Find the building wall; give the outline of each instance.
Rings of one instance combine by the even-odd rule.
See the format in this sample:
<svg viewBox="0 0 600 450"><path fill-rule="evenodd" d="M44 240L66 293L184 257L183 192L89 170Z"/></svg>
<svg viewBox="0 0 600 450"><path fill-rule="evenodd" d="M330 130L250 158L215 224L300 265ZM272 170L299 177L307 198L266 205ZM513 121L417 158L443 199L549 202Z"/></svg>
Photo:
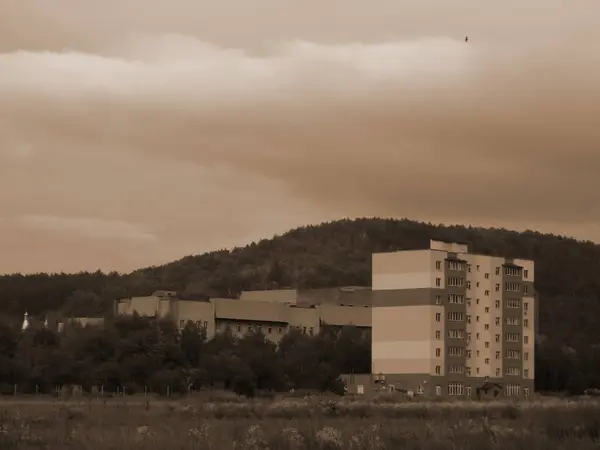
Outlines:
<svg viewBox="0 0 600 450"><path fill-rule="evenodd" d="M437 362L443 369L443 357L436 359L435 354L435 348L443 346L443 340L436 339L435 328L433 324L436 313L443 315L443 307L434 305L393 306L372 307L372 372L376 374L399 373L422 374L431 374ZM443 329L442 321L438 326Z"/></svg>
<svg viewBox="0 0 600 450"><path fill-rule="evenodd" d="M241 293L239 300L248 301L258 301L265 302L284 303L295 304L297 300L298 294L297 290L293 289L281 289L279 290L246 291Z"/></svg>
<svg viewBox="0 0 600 450"><path fill-rule="evenodd" d="M371 311L371 307L356 305L358 306L345 306L333 304L323 304L318 307L318 312L320 316L320 320L322 324L327 325L341 326L352 325L360 327L371 327L372 322Z"/></svg>
<svg viewBox="0 0 600 450"><path fill-rule="evenodd" d="M502 306L502 276L497 270L504 262L503 258L480 255L464 254L460 256L468 262L467 271L467 346L469 357L467 362L471 376L497 378L502 377L502 323L503 319Z"/></svg>
<svg viewBox="0 0 600 450"><path fill-rule="evenodd" d="M435 261L439 260L445 253L437 250L415 250L413 251L407 251L373 254L372 259L372 290L422 289L445 288L444 279L435 272Z"/></svg>
<svg viewBox="0 0 600 450"><path fill-rule="evenodd" d="M319 307L301 307L289 307L289 327L301 329L302 331L311 335L317 335L320 331L321 324L320 311Z"/></svg>
<svg viewBox="0 0 600 450"><path fill-rule="evenodd" d="M206 336L210 340L215 334L215 310L213 302L176 300L173 304L172 316L180 330L184 328L188 321L194 322L197 326L205 328Z"/></svg>

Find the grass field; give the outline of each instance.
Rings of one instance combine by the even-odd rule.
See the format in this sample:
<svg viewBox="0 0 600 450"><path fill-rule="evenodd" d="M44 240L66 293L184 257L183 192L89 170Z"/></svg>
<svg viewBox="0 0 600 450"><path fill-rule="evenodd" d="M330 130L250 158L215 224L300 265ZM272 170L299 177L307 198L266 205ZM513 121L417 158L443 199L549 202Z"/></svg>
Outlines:
<svg viewBox="0 0 600 450"><path fill-rule="evenodd" d="M600 448L600 403L592 400L567 401L563 400L532 401L520 404L507 402L411 402L382 398L368 401L348 398L324 397L247 400L227 395L208 394L203 396L171 401L141 398L96 399L75 401L0 398L0 449L180 449L243 449L248 450L271 449L364 449L375 450L436 449L510 450L522 448L548 450L556 449L583 450Z"/></svg>

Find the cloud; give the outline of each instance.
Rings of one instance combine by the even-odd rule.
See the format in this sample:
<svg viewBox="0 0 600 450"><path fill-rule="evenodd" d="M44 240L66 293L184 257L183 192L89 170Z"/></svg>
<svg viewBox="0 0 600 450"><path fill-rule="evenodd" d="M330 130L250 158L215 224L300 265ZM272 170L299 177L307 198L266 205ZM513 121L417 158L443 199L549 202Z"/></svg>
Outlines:
<svg viewBox="0 0 600 450"><path fill-rule="evenodd" d="M42 215L26 215L17 219L18 223L26 227L35 229L44 230L60 233L72 233L89 238L96 239L122 240L132 242L140 242L151 243L156 241L157 237L152 233L137 225L116 220L112 221L94 218L84 217L61 217Z"/></svg>
<svg viewBox="0 0 600 450"><path fill-rule="evenodd" d="M249 236L266 236L292 226L336 217L373 215L559 231L599 240L600 188L596 173L600 167L600 50L596 44L600 36L592 18L600 14L595 3L583 1L578 9L556 0L535 8L512 2L491 6L464 0L434 9L432 1L396 6L383 2L366 10L353 0L342 10L308 1L288 12L269 0L259 0L278 14L277 22L254 10L234 10L179 0L168 11L151 2L143 12L135 1L111 2L91 7L61 0L63 8L32 10L17 2L9 4L13 24L44 19L49 24L30 31L12 26L0 27L0 46L0 124L0 147L8 156L30 149L26 159L4 158L11 169L0 182L15 190L0 190L0 207L20 216L32 210L63 217L118 218L128 223L150 224L163 247L153 258L237 244ZM252 18L252 26L241 19L245 14ZM197 28L191 16L203 22Z"/></svg>

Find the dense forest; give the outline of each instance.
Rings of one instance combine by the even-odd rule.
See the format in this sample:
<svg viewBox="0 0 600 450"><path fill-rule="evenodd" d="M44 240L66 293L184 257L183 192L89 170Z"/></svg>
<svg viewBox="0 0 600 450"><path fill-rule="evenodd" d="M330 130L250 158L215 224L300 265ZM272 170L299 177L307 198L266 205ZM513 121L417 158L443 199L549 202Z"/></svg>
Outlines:
<svg viewBox="0 0 600 450"><path fill-rule="evenodd" d="M486 229L471 227L434 225L411 220L373 219L343 220L295 229L283 235L231 250L222 250L185 258L165 265L141 269L129 274L103 273L8 275L0 277L0 300L4 312L13 317L21 317L26 308L32 316L54 311L71 316L107 314L114 298L136 295L146 295L158 289L177 290L183 296L235 296L242 290L288 287L308 288L347 285L369 285L372 252L425 248L431 238L469 243L471 252L533 259L536 264L536 289L539 295L540 331L539 364L536 368L536 381L541 389L561 390L571 386L600 387L600 381L595 378L600 371L600 246L564 237L528 231L522 233L501 229Z"/></svg>
<svg viewBox="0 0 600 450"><path fill-rule="evenodd" d="M52 394L58 386L81 385L88 393L95 388L106 393L121 391L130 394L145 392L164 394L188 393L189 389L216 388L231 390L241 395L252 396L261 391L287 391L294 389L343 393L342 373L367 372L370 366L370 337L357 328L347 327L339 331L323 330L318 336L309 336L295 329L283 337L279 345L272 344L261 333L251 333L240 339L227 332L207 341L203 331L190 322L180 333L171 321L135 316L111 318L103 328L70 325L61 334L37 325L22 333L16 328L0 322L0 393L6 394L19 393Z"/></svg>

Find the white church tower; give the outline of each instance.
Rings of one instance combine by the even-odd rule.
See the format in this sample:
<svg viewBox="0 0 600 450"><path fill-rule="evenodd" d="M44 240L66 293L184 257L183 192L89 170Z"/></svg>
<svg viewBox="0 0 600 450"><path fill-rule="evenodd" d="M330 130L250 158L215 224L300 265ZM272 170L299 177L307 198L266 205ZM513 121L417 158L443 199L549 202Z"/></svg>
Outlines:
<svg viewBox="0 0 600 450"><path fill-rule="evenodd" d="M22 330L25 331L29 326L28 315L27 311L25 311L24 318L22 325Z"/></svg>

